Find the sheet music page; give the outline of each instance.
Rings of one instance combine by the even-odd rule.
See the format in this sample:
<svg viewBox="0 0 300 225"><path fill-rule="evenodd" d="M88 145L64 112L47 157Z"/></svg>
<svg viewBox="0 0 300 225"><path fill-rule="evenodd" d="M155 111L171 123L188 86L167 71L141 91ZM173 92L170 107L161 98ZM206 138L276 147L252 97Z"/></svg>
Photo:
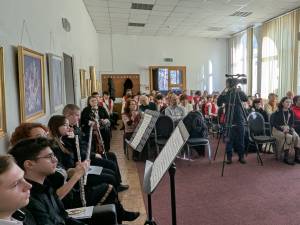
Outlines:
<svg viewBox="0 0 300 225"><path fill-rule="evenodd" d="M189 135L182 121L180 121L178 125L173 132L171 136L168 140L166 144L159 155L154 162L152 167L152 171L150 179L151 187L151 193L155 189L161 179L168 169L171 164L175 159L178 153L185 143L188 138Z"/></svg>
<svg viewBox="0 0 300 225"><path fill-rule="evenodd" d="M91 218L92 216L93 211L94 207L95 206L91 206L89 207L85 207L70 209L66 210L69 216L75 219L80 219Z"/></svg>
<svg viewBox="0 0 300 225"><path fill-rule="evenodd" d="M151 122L152 116L146 113L145 113L143 117L143 119L142 123L133 140L130 145L131 145L132 148L136 149L138 145L139 144L141 139L149 124Z"/></svg>
<svg viewBox="0 0 300 225"><path fill-rule="evenodd" d="M151 193L151 189L150 178L152 170L152 167L153 163L151 161L147 160L146 161L144 175L143 187L145 192L147 193Z"/></svg>
<svg viewBox="0 0 300 225"><path fill-rule="evenodd" d="M90 174L97 175L101 175L103 168L104 167L96 166L90 166L87 172L88 176Z"/></svg>

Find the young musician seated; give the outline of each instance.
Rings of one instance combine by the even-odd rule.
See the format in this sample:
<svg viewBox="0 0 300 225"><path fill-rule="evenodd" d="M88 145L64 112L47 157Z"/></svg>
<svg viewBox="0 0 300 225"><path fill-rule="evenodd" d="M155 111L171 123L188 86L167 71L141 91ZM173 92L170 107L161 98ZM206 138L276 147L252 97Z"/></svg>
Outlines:
<svg viewBox="0 0 300 225"><path fill-rule="evenodd" d="M104 107L98 105L98 101L97 97L93 96L89 96L87 102L87 107L85 107L81 113L80 127L82 128L82 133L83 131L88 138L89 136L91 122L95 122L97 124L97 128L100 130L104 143L106 153L107 152L109 152L110 148L111 134L109 116Z"/></svg>
<svg viewBox="0 0 300 225"><path fill-rule="evenodd" d="M17 143L9 152L15 159L17 163L25 172L25 178L32 186L30 200L27 208L35 218L38 225L59 225L63 224L70 225L84 224L83 222L69 217L62 203L56 194L47 177L55 172L58 161L51 148L52 144L47 138L37 138L35 139L26 139ZM118 219L121 223L123 217L130 221L136 219L139 215L139 213L130 213L124 210L122 215ZM101 224L101 221L97 220L96 215L93 214L92 218L89 224Z"/></svg>
<svg viewBox="0 0 300 225"><path fill-rule="evenodd" d="M127 190L130 186L122 184L121 174L116 156L113 152L106 152L104 155L104 152L96 152L95 145L93 143L91 151L91 164L93 165L100 166L112 170L115 174L117 179L118 185L117 190L122 191ZM78 125L80 118L80 109L77 105L73 104L67 104L63 110L63 114L69 122L70 127L71 127L73 132L78 135L79 139L80 148L82 160L86 158L86 153L88 142L87 143L88 136L85 136L85 132L81 132L81 130ZM74 138L61 138L68 149L73 149L74 152L76 148L75 140ZM78 161L76 154L75 156L75 160Z"/></svg>
<svg viewBox="0 0 300 225"><path fill-rule="evenodd" d="M43 137L47 137L48 133L48 129L46 127L39 123L22 123L21 125L17 127L13 133L10 141L12 146L13 145L14 145L18 142L23 139L32 138ZM104 168L102 174L97 178L98 182L102 181L106 183L111 184L116 187L120 186L117 180L115 172L109 169ZM74 182L76 183L79 179L80 178L76 176L66 182L62 187L57 188L57 193L61 200L66 194L67 190L72 186L74 186ZM79 165L75 165L76 160L75 162L76 157L69 157L73 159L70 159L66 157L64 160L65 170L74 169L77 167L77 170L80 170ZM84 161L80 166L87 167ZM71 201L67 200L66 200L67 203ZM65 188L66 186L69 187L69 188Z"/></svg>
<svg viewBox="0 0 300 225"><path fill-rule="evenodd" d="M24 178L24 172L16 164L12 156L10 155L1 155L0 158L0 219L0 224L3 225L23 225L21 224L31 225L35 224L35 221L31 219L31 222L28 221L28 223L20 221L25 218L15 218L14 215L17 210L23 208L29 203L29 199L31 186Z"/></svg>
<svg viewBox="0 0 300 225"><path fill-rule="evenodd" d="M116 129L118 118L118 113L113 111L114 107L114 103L112 99L111 100L110 96L108 92L103 92L103 106L106 110L109 115L110 120L113 128Z"/></svg>

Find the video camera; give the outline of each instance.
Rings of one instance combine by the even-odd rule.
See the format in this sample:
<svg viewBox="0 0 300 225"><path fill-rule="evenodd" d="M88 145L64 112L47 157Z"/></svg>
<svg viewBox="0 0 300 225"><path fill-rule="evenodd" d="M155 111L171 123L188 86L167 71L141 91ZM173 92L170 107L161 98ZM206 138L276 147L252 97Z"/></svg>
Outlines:
<svg viewBox="0 0 300 225"><path fill-rule="evenodd" d="M247 79L245 74L237 74L235 75L225 74L225 77L227 77L226 83L228 84L228 88L232 88L237 86L239 84L247 84Z"/></svg>

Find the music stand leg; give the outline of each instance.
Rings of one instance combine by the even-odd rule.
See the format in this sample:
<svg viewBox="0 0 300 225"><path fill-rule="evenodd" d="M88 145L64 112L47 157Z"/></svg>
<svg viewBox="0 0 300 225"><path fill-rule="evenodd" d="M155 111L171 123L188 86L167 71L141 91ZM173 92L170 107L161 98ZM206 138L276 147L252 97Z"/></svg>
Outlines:
<svg viewBox="0 0 300 225"><path fill-rule="evenodd" d="M177 224L176 217L176 204L175 187L175 178L176 168L175 163L172 163L171 167L169 169L170 182L171 196L172 215L172 225L176 225Z"/></svg>
<svg viewBox="0 0 300 225"><path fill-rule="evenodd" d="M223 160L222 173L221 175L223 178L225 166L226 160L226 148L225 148Z"/></svg>
<svg viewBox="0 0 300 225"><path fill-rule="evenodd" d="M155 221L153 220L152 215L152 207L151 194L148 194L147 199L148 197L148 217L147 221L145 221L144 225L157 225Z"/></svg>

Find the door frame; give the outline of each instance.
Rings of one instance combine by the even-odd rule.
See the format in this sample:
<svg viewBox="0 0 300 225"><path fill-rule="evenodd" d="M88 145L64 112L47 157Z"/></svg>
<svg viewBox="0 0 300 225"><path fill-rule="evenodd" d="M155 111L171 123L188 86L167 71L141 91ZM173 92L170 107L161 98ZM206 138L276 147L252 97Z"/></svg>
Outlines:
<svg viewBox="0 0 300 225"><path fill-rule="evenodd" d="M177 69L182 70L182 90L186 90L186 66L149 66L149 79L150 89L150 93L153 89L153 76L152 71L153 69L166 68L169 70L175 70Z"/></svg>

